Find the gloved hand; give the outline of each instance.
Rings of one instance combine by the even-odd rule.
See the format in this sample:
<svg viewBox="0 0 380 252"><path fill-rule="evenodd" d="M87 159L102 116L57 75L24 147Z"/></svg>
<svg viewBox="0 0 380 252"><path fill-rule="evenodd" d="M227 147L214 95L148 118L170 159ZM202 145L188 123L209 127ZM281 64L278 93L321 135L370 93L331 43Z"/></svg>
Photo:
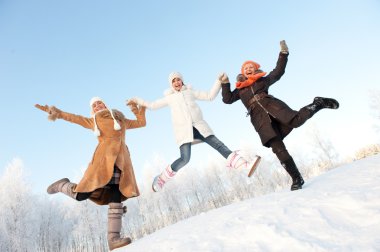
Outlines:
<svg viewBox="0 0 380 252"><path fill-rule="evenodd" d="M127 106L137 106L138 105L136 101L132 98L132 99L127 100L126 103Z"/></svg>
<svg viewBox="0 0 380 252"><path fill-rule="evenodd" d="M144 103L143 99L136 97L134 97L126 101L126 105L129 106L129 105L134 103L138 105L142 105L143 107Z"/></svg>
<svg viewBox="0 0 380 252"><path fill-rule="evenodd" d="M286 40L282 40L281 42L280 40L280 48L281 48L280 52L286 54L290 53L289 52L288 47L285 41Z"/></svg>
<svg viewBox="0 0 380 252"><path fill-rule="evenodd" d="M38 104L35 104L35 107L43 111L48 113L48 120L53 121L55 121L58 117L61 112L61 110L60 110L54 106L50 106L46 105L42 106Z"/></svg>
<svg viewBox="0 0 380 252"><path fill-rule="evenodd" d="M136 102L132 100L128 100L127 103L127 105L134 114L138 113L138 107Z"/></svg>
<svg viewBox="0 0 380 252"><path fill-rule="evenodd" d="M221 83L221 84L225 84L230 83L229 79L226 73L222 72L224 73L219 74L218 79Z"/></svg>
<svg viewBox="0 0 380 252"><path fill-rule="evenodd" d="M49 106L47 105L41 106L43 105L35 104L35 107L45 112L48 112L49 108Z"/></svg>

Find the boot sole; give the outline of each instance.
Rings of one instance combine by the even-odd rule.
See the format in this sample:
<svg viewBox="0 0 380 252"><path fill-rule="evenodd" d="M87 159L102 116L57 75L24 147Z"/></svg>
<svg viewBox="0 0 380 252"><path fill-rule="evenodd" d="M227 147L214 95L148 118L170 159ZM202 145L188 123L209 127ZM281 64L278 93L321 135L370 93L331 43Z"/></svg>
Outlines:
<svg viewBox="0 0 380 252"><path fill-rule="evenodd" d="M301 185L297 187L291 187L291 191L299 190L302 189L302 185Z"/></svg>
<svg viewBox="0 0 380 252"><path fill-rule="evenodd" d="M116 246L111 248L112 247L109 247L110 251L111 251L118 248L126 246L132 243L131 239L129 239L129 241L127 243Z"/></svg>
<svg viewBox="0 0 380 252"><path fill-rule="evenodd" d="M336 100L332 98L320 97L315 97L318 99L322 99L327 100L330 104L326 107L324 108L334 109L338 109L339 107L339 102Z"/></svg>
<svg viewBox="0 0 380 252"><path fill-rule="evenodd" d="M257 158L253 165L252 166L248 174L248 177L251 177L255 171L259 164L261 160L261 157L259 156L257 156Z"/></svg>
<svg viewBox="0 0 380 252"><path fill-rule="evenodd" d="M304 182L304 181L303 179L301 183L296 186L298 187L291 187L291 191L299 190L303 188Z"/></svg>
<svg viewBox="0 0 380 252"><path fill-rule="evenodd" d="M152 184L152 191L154 192L158 192L156 191L155 190L153 186Z"/></svg>
<svg viewBox="0 0 380 252"><path fill-rule="evenodd" d="M153 192L159 192L154 189L154 182L153 182L151 187Z"/></svg>

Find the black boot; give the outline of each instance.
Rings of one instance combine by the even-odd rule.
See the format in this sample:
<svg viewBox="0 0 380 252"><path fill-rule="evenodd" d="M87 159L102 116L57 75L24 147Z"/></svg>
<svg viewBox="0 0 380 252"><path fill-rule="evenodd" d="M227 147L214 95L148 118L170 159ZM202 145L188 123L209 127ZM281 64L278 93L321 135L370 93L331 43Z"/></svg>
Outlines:
<svg viewBox="0 0 380 252"><path fill-rule="evenodd" d="M312 116L320 110L326 108L334 109L338 109L339 107L339 103L335 99L329 98L319 97L315 97L313 103L305 107L311 114L310 118Z"/></svg>
<svg viewBox="0 0 380 252"><path fill-rule="evenodd" d="M296 190L302 189L302 185L304 184L304 181L292 157L289 159L281 163L282 165L291 177L293 182L291 186L291 191Z"/></svg>
<svg viewBox="0 0 380 252"><path fill-rule="evenodd" d="M304 184L304 181L301 175L300 175L294 180L293 178L293 182L291 186L291 191L296 190L302 189L302 185Z"/></svg>

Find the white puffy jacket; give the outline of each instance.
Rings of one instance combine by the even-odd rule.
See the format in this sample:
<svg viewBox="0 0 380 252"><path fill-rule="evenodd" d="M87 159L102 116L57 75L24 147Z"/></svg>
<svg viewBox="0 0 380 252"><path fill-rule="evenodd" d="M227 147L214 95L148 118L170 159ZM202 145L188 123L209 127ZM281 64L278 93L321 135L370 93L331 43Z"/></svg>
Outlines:
<svg viewBox="0 0 380 252"><path fill-rule="evenodd" d="M185 143L194 143L193 130L193 126L197 129L203 137L207 137L213 134L212 130L203 118L202 112L195 100L206 100L211 101L216 97L221 88L221 84L220 80L216 80L209 92L193 90L190 86L183 85L181 91L176 91L172 87L166 91L164 97L153 102L149 102L145 101L140 98L134 98L132 99L140 105L145 106L149 109L155 110L167 106L171 108L172 120L176 141L179 146Z"/></svg>

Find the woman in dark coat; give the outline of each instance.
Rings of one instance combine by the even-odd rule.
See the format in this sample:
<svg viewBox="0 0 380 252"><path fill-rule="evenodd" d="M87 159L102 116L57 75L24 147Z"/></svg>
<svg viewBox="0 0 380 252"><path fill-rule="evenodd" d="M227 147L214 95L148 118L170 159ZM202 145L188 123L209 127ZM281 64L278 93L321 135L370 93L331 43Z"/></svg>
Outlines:
<svg viewBox="0 0 380 252"><path fill-rule="evenodd" d="M304 181L293 159L287 150L282 140L290 133L293 128L297 128L303 124L317 112L324 108L337 109L340 105L335 99L319 97L315 97L313 102L297 111L293 110L284 102L268 94L268 90L270 86L279 80L284 73L288 58L289 52L285 41L280 42L281 51L276 66L268 75L260 69L260 65L252 61L247 61L242 65L241 72L237 79L236 88L231 92L227 75L222 82L222 89L223 103L230 104L240 99L247 109L250 116L252 124L259 135L263 146L270 147L292 179L291 191L301 189Z"/></svg>

